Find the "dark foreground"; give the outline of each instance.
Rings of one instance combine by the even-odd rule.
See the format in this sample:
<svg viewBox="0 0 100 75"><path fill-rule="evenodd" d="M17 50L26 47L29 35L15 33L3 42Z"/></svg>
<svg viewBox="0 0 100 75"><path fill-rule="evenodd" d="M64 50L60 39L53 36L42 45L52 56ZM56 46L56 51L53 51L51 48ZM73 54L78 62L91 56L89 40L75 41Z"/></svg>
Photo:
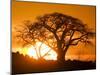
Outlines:
<svg viewBox="0 0 100 75"><path fill-rule="evenodd" d="M49 72L64 71L70 71L79 70L83 70L96 69L96 62L91 62L93 61L87 62L79 61L75 60L73 61L69 60L62 64L57 62L58 61L44 60L36 60L32 58L28 57L30 56L25 56L21 55L18 53L13 53L12 56L12 74L20 74L35 73Z"/></svg>

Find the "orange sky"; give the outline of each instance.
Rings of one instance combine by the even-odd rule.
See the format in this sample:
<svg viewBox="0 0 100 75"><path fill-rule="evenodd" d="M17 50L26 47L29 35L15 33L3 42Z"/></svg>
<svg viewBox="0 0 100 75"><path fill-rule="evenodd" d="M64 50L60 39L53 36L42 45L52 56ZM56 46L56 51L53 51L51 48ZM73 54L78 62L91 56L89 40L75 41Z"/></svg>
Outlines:
<svg viewBox="0 0 100 75"><path fill-rule="evenodd" d="M56 4L44 3L28 2L16 2L13 0L12 3L12 48L17 48L18 46L17 42L16 44L15 34L16 36L15 32L14 27L18 27L18 25L22 24L24 20L29 20L34 21L37 16L40 16L44 14L49 13L57 12L72 16L77 18L81 20L88 25L89 28L93 28L95 31L95 26L96 22L95 24L96 14L96 7L94 6L90 6L78 5L62 4ZM80 54L80 59L89 60L95 60L95 39L92 39L93 45L94 46L83 46L83 44L81 44L76 47L70 47L67 53L68 58L71 58L72 60L73 57L77 59L79 58L79 57L75 55ZM72 58L71 56L72 54Z"/></svg>

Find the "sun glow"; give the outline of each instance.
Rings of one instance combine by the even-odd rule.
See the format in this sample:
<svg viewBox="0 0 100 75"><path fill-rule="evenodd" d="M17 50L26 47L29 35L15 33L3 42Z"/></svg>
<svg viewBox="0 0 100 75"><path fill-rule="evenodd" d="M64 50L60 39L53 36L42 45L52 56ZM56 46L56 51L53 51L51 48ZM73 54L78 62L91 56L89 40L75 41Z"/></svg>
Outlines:
<svg viewBox="0 0 100 75"><path fill-rule="evenodd" d="M37 55L36 54L36 50L35 52L34 47L30 47L29 49L28 47L28 51L27 54L32 57L36 59L38 59Z"/></svg>
<svg viewBox="0 0 100 75"><path fill-rule="evenodd" d="M37 42L34 46L30 46L28 49L27 54L32 57L36 59L39 59L39 57L42 57L47 60L57 60L57 53L45 44L44 44L41 42Z"/></svg>

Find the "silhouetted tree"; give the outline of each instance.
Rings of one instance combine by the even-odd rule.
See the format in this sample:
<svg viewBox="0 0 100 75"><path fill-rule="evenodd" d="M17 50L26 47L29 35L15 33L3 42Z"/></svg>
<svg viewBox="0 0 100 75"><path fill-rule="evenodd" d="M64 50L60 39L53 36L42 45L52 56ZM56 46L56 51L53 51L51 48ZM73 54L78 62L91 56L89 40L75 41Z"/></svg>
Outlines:
<svg viewBox="0 0 100 75"><path fill-rule="evenodd" d="M58 55L57 57L58 61L63 62L65 61L65 55L68 50L69 47L71 46L75 46L79 44L79 42L86 43L92 43L89 41L90 37L93 37L95 33L91 31L86 27L87 25L85 24L80 20L71 16L65 15L61 13L52 13L50 14L46 14L43 16L41 16L37 17L36 21L34 22L26 21L24 24L26 27L20 31L19 31L21 38L26 42L24 43L33 45L38 41L40 41L44 43L54 50L55 50Z"/></svg>

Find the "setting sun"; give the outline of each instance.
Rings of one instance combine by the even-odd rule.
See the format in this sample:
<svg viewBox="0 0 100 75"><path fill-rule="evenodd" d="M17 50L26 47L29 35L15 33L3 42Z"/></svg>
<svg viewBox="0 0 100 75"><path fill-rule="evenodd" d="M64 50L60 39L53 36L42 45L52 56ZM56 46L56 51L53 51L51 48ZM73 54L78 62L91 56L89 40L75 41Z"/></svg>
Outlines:
<svg viewBox="0 0 100 75"><path fill-rule="evenodd" d="M35 52L34 47L30 47L29 49L28 47L28 52L26 53L30 56L36 58L34 59L38 59L37 55L36 54L36 50Z"/></svg>
<svg viewBox="0 0 100 75"><path fill-rule="evenodd" d="M56 52L48 47L46 44L44 44L42 42L37 42L35 46L30 46L29 48L27 48L27 55L31 56L32 57L36 59L38 59L40 56L43 57L44 59L46 59L46 60L57 60L57 55ZM40 48L40 53L39 53L39 47L41 45L41 48ZM42 44L42 45L41 44Z"/></svg>

